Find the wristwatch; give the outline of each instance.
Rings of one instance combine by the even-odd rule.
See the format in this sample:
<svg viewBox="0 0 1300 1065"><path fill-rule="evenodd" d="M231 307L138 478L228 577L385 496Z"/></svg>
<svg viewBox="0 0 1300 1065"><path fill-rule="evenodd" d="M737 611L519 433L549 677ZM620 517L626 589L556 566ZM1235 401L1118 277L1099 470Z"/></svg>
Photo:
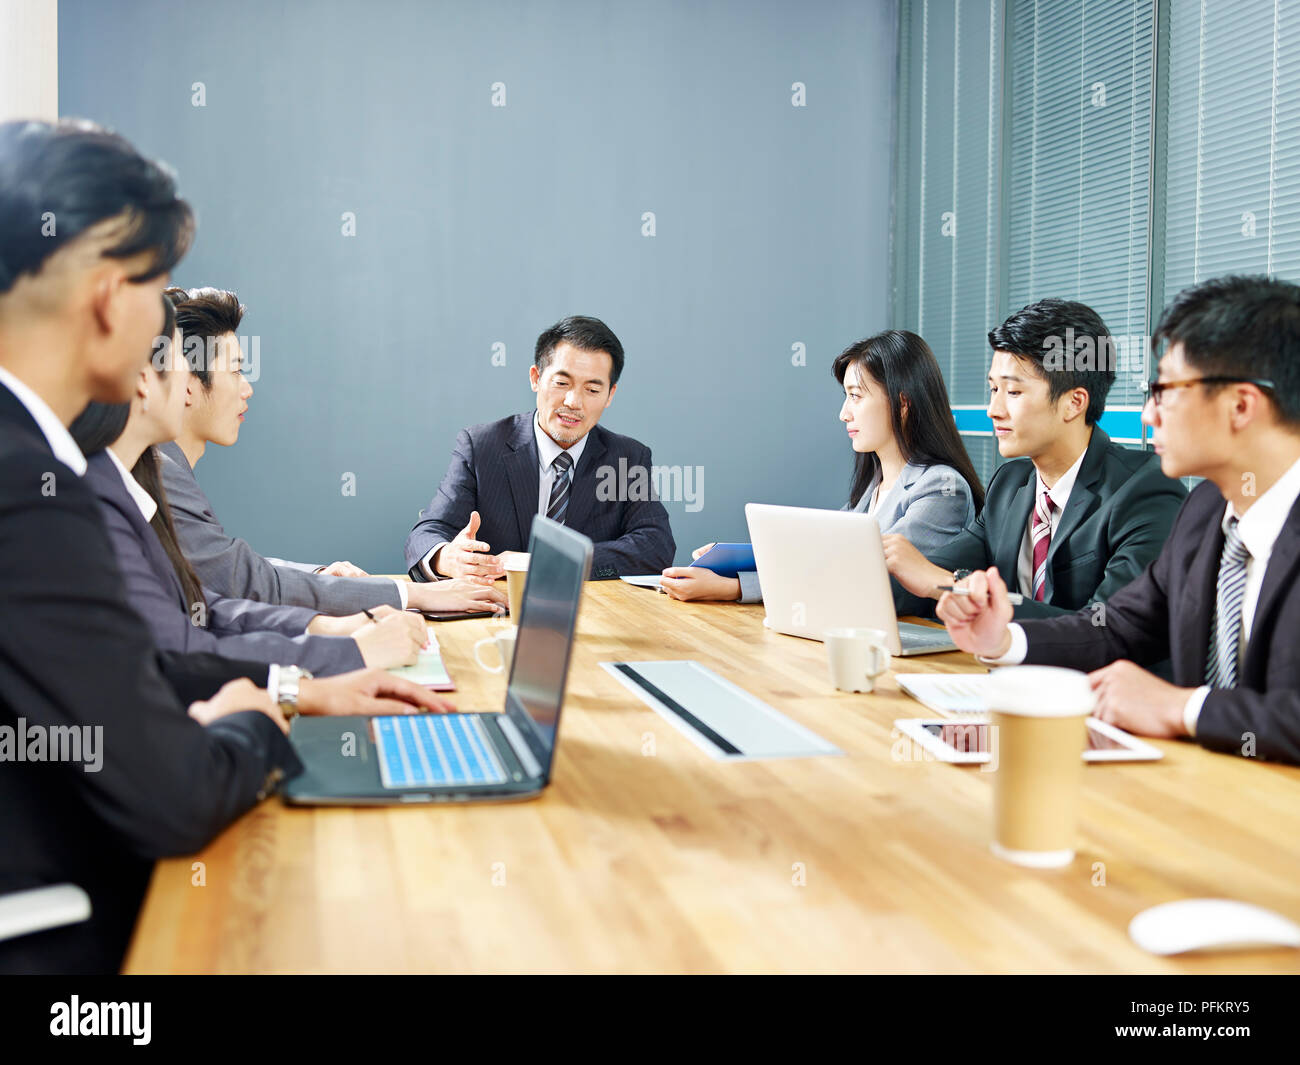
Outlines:
<svg viewBox="0 0 1300 1065"><path fill-rule="evenodd" d="M312 673L296 665L281 665L271 664L268 675L268 689L287 721L298 714L299 687L301 679L313 679Z"/></svg>

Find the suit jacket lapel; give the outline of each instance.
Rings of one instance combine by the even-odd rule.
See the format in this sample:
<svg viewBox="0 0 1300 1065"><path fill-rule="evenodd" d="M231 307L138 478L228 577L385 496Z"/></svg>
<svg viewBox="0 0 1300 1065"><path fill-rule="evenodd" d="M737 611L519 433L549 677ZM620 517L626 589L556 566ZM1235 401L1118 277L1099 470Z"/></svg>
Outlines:
<svg viewBox="0 0 1300 1065"><path fill-rule="evenodd" d="M53 453L48 441L37 422L19 399L5 385L0 385L0 418L9 423L14 430L23 433L44 452Z"/></svg>
<svg viewBox="0 0 1300 1065"><path fill-rule="evenodd" d="M595 472L602 463L607 449L604 438L604 431L597 425L589 434L581 457L574 471L570 497L564 523L568 527L580 530L589 527L589 520L596 503L597 476ZM629 469L625 487L631 489L635 472ZM647 481L645 489L648 494L652 487ZM646 470L643 475L648 479L651 471ZM623 479L620 475L618 483L623 485Z"/></svg>
<svg viewBox="0 0 1300 1065"><path fill-rule="evenodd" d="M1003 527L999 531L998 542L992 545L995 564L1010 590L1018 590L1018 568L1020 551L1033 507L1036 472L1030 463L1028 480L1018 489L1012 498Z"/></svg>
<svg viewBox="0 0 1300 1065"><path fill-rule="evenodd" d="M509 444L510 451L505 458L506 473L513 501L521 550L527 550L533 517L537 514L540 486L539 459L534 431L532 414L515 415L515 425Z"/></svg>
<svg viewBox="0 0 1300 1065"><path fill-rule="evenodd" d="M167 469L175 469L172 486L168 488L170 501L214 524L218 524L210 503L198 482L194 470L184 452L175 441L159 444L160 466L165 478ZM177 477L181 483L176 484Z"/></svg>
<svg viewBox="0 0 1300 1065"><path fill-rule="evenodd" d="M1281 593L1294 586L1300 575L1297 571L1300 567L1300 499L1292 509L1273 547L1262 582L1252 624L1252 636L1245 649L1241 674L1245 677L1252 659L1251 648L1260 647L1267 651L1268 641L1253 638L1269 623L1269 615L1277 606Z"/></svg>
<svg viewBox="0 0 1300 1065"><path fill-rule="evenodd" d="M1074 485L1071 490L1064 510L1049 544L1044 593L1044 600L1050 602L1054 584L1053 579L1054 557L1060 544L1066 541L1082 521L1094 511L1098 496L1092 487L1102 478L1109 436L1095 425Z"/></svg>
<svg viewBox="0 0 1300 1065"><path fill-rule="evenodd" d="M894 484L880 499L876 514L879 524L883 529L893 525L904 511L903 502L906 492L912 487L925 471L924 467L908 462L904 466ZM864 495L869 507L870 495ZM870 491L874 491L874 485L878 482L874 481Z"/></svg>
<svg viewBox="0 0 1300 1065"><path fill-rule="evenodd" d="M125 517L149 564L156 574L171 591L178 605L188 614L191 608L186 599L180 580L157 535L144 517L117 470L105 453L100 452L88 458L87 482L102 504L113 507Z"/></svg>
<svg viewBox="0 0 1300 1065"><path fill-rule="evenodd" d="M176 600L188 615L195 605L187 602L185 592L178 575L159 537L127 493L125 501L131 505L126 511L154 571L170 589Z"/></svg>
<svg viewBox="0 0 1300 1065"><path fill-rule="evenodd" d="M1170 589L1171 611L1171 659L1174 665L1175 682L1185 686L1198 686L1204 683L1210 636L1210 627L1216 603L1218 574L1224 539L1221 523L1222 511L1216 509L1217 518L1209 522L1201 535L1201 542L1183 578L1175 577L1182 585L1183 597L1177 602L1177 589Z"/></svg>

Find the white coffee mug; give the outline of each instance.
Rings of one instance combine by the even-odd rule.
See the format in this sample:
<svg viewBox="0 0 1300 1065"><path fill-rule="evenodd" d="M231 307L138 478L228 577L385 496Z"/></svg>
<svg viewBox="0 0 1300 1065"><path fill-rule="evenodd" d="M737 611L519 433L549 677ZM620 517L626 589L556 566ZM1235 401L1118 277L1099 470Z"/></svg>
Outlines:
<svg viewBox="0 0 1300 1065"><path fill-rule="evenodd" d="M514 651L517 632L517 627L509 626L498 630L491 635L476 642L474 646L474 657L481 668L492 673L501 673L509 668ZM481 649L488 645L496 645L501 661L499 665L492 665L484 660L481 654Z"/></svg>
<svg viewBox="0 0 1300 1065"><path fill-rule="evenodd" d="M824 634L832 683L839 690L853 692L873 692L875 678L890 669L891 660L886 633L881 630L862 628L838 628L827 630Z"/></svg>

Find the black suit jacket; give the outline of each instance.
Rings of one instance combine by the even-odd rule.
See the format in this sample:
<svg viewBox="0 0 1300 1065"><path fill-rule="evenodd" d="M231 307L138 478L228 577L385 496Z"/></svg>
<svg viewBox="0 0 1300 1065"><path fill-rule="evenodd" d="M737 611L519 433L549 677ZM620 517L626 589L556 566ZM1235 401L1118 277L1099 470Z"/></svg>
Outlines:
<svg viewBox="0 0 1300 1065"><path fill-rule="evenodd" d="M0 942L0 972L112 972L118 968L155 858L195 852L266 793L277 779L301 768L287 740L263 713L233 714L206 728L187 716L186 701L211 695L224 681L246 674L265 684L266 667L207 656L156 655L143 621L129 608L96 500L72 470L57 460L28 412L7 389L0 387L0 701L0 726L13 730L67 726L100 730L98 773L69 762L0 760L0 893L70 880L89 893L94 914L89 922Z"/></svg>
<svg viewBox="0 0 1300 1065"><path fill-rule="evenodd" d="M1187 492L1181 483L1162 474L1158 456L1112 443L1106 433L1096 425L1049 549L1043 603L1027 600L1015 609L1016 619L1062 615L1108 599L1136 577L1158 555ZM1030 458L1011 460L997 469L989 483L984 508L973 524L928 559L944 569L984 569L994 564L1012 591L1016 590L1019 553L1034 505L1036 471ZM936 600L917 597L895 586L898 613L933 616Z"/></svg>
<svg viewBox="0 0 1300 1065"><path fill-rule="evenodd" d="M1121 658L1143 665L1171 657L1174 684L1192 689L1204 684L1219 565L1224 539L1221 525L1226 503L1216 486L1208 481L1197 486L1183 506L1163 550L1147 571L1107 600L1103 624L1097 624L1090 609L1059 618L1025 622L1028 663L1063 665L1093 671ZM1288 516L1267 564L1236 688L1212 690L1205 699L1197 725L1197 740L1211 749L1240 752L1252 742L1259 757L1300 764L1300 500Z"/></svg>
<svg viewBox="0 0 1300 1065"><path fill-rule="evenodd" d="M422 511L405 544L406 565L413 580L426 581L418 563L433 548L454 539L477 509L481 520L477 538L489 544L493 552L527 550L532 522L538 511L540 484L539 460L532 412L466 428L459 432L450 465L432 502ZM665 507L636 486L651 484L652 456L647 446L597 425L591 430L574 475L564 524L594 540L592 579L658 572L672 564L675 546ZM616 492L620 483L629 486L630 492ZM637 469L644 470L643 480L636 480Z"/></svg>

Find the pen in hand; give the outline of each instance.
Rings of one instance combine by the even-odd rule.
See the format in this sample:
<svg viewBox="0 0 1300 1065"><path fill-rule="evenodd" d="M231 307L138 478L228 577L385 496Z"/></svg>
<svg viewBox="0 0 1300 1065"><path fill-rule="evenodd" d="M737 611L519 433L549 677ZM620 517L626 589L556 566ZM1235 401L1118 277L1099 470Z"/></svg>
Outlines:
<svg viewBox="0 0 1300 1065"><path fill-rule="evenodd" d="M950 585L936 585L936 590L946 591L956 595L961 595L968 596L971 594L968 588L957 587ZM1021 605L1025 599L1020 593L1008 592L1007 595L1008 601L1015 606Z"/></svg>

